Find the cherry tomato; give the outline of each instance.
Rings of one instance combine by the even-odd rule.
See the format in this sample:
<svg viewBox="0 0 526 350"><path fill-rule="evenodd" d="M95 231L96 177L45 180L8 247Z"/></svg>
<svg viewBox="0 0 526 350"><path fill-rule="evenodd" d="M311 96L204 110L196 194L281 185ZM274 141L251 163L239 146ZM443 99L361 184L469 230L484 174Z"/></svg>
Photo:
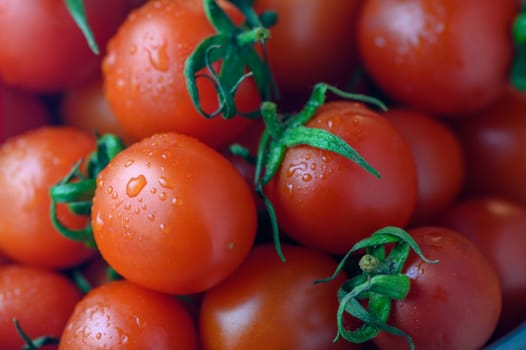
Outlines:
<svg viewBox="0 0 526 350"><path fill-rule="evenodd" d="M50 187L66 176L75 163L95 149L95 137L76 128L61 126L47 126L20 134L8 140L0 146L0 202L3 208L0 212L0 250L15 261L42 267L57 268L71 267L85 261L94 254L95 250L87 248L84 244L67 239L55 230L50 219ZM59 220L69 227L80 229L86 224L86 218L74 215L64 204L57 207Z"/></svg>
<svg viewBox="0 0 526 350"><path fill-rule="evenodd" d="M0 342L4 350L20 350L25 342L16 329L13 322L13 318L17 319L23 331L32 339L44 336L59 338L76 304L80 301L82 294L78 288L69 280L58 272L42 269L33 268L21 265L12 264L0 267ZM56 346L48 346L41 348L47 350L56 349Z"/></svg>
<svg viewBox="0 0 526 350"><path fill-rule="evenodd" d="M336 268L337 262L325 255L303 247L283 245L283 251L287 259L285 263L281 261L272 245L260 245L255 248L239 269L223 282L205 293L200 314L200 333L203 350L238 349L317 349L354 349L353 345L341 340L336 343L331 342L337 331L335 315L338 306L337 290L345 278L343 273L335 280L329 283L313 284L314 281L330 276Z"/></svg>
<svg viewBox="0 0 526 350"><path fill-rule="evenodd" d="M512 22L517 9L515 0L496 1L492 0L371 0L365 1L358 22L358 49L367 72L384 92L396 101L434 115L449 116L461 116L483 108L496 100L505 91L513 50L511 31Z"/></svg>
<svg viewBox="0 0 526 350"><path fill-rule="evenodd" d="M377 229L387 225L402 226L407 224L415 208L417 193L417 181L415 163L410 149L400 133L386 118L358 103L340 101L329 103L322 107L305 126L325 129L340 137L350 145L378 171L382 178L378 179L355 163L334 153L302 145L289 148L286 152L280 168L265 189L274 206L279 224L285 233L299 242L313 248L336 254L346 253L357 241L369 235Z"/></svg>
<svg viewBox="0 0 526 350"><path fill-rule="evenodd" d="M191 294L210 288L229 275L246 257L254 242L257 222L254 200L246 182L226 158L196 139L182 134L169 133L155 135L132 145L117 155L99 175L92 210L92 222L95 241L104 259L123 277L151 289L174 294Z"/></svg>
<svg viewBox="0 0 526 350"><path fill-rule="evenodd" d="M76 126L89 132L98 132L99 134L112 133L120 137L128 143L134 141L124 130L111 110L103 91L102 80L100 76L83 84L70 89L64 93L60 102L60 112L61 120L64 124Z"/></svg>
<svg viewBox="0 0 526 350"><path fill-rule="evenodd" d="M191 318L180 302L174 297L143 288L127 281L114 281L92 290L78 303L67 323L59 346L59 350L82 350L123 349L132 350L155 349L176 349L189 350L198 349L197 335Z"/></svg>
<svg viewBox="0 0 526 350"><path fill-rule="evenodd" d="M319 82L325 82L335 84L345 84L350 78L357 61L355 37L356 23L360 0L290 0L286 1L278 0L256 0L255 5L256 11L273 10L278 14L278 23L271 28L271 36L266 45L271 67L281 94L287 96L300 93L310 92L310 87Z"/></svg>
<svg viewBox="0 0 526 350"><path fill-rule="evenodd" d="M454 126L463 147L467 166L466 191L468 195L492 195L506 198L515 201L526 204L526 188L523 183L526 176L526 120L524 116L526 109L526 93L509 88L504 96L491 106L470 118L457 121Z"/></svg>
<svg viewBox="0 0 526 350"><path fill-rule="evenodd" d="M428 259L439 259L438 264L429 264L420 259L416 254L411 253L404 268L404 273L411 278L410 292L405 299L394 301L391 313L387 322L403 331L412 337L416 349L446 349L451 350L480 349L487 341L495 329L501 310L501 290L496 270L485 255L478 250L474 244L457 232L443 227L433 227L429 226L416 228L409 231ZM409 344L404 337L381 332L373 341L381 349L409 349Z"/></svg>
<svg viewBox="0 0 526 350"><path fill-rule="evenodd" d="M526 208L513 202L493 197L470 199L460 202L446 213L440 223L461 233L473 242L491 261L496 267L500 280L503 296L503 307L497 332L501 335L518 325L526 319L526 302L523 301L526 294L526 275L522 272L526 271L526 256L525 252L526 242Z"/></svg>
<svg viewBox="0 0 526 350"><path fill-rule="evenodd" d="M35 95L7 86L0 81L0 142L4 142L7 138L32 129L51 123L51 119L48 111L42 101Z"/></svg>
<svg viewBox="0 0 526 350"><path fill-rule="evenodd" d="M414 226L433 223L434 219L446 209L457 197L464 183L465 163L462 148L457 136L449 127L429 115L405 108L391 108L384 115L396 126L410 146L416 164L418 183L418 197L416 207L409 225Z"/></svg>
<svg viewBox="0 0 526 350"><path fill-rule="evenodd" d="M50 92L64 89L86 80L98 73L101 58L91 52L81 32L68 12L64 0L30 0L26 1L6 0L0 0L0 47L0 77L9 84L39 91ZM98 44L102 51L107 41L114 33L124 18L130 6L127 0L114 0L110 2L102 0L85 1L87 17Z"/></svg>
<svg viewBox="0 0 526 350"><path fill-rule="evenodd" d="M162 0L148 2L131 13L110 42L103 66L105 92L112 110L126 131L138 140L156 133L173 131L193 136L214 147L222 147L228 144L245 128L252 122L248 118L236 117L226 120L220 116L208 119L200 115L194 106L186 88L184 73L185 62L199 42L215 33L205 14L201 0L181 1ZM241 83L236 93L238 108L245 112L256 110L259 106L260 98L252 78ZM198 88L203 109L209 113L217 109L217 94L212 84L206 79L197 79ZM234 7L228 6L228 13L239 19L239 13L232 11Z"/></svg>

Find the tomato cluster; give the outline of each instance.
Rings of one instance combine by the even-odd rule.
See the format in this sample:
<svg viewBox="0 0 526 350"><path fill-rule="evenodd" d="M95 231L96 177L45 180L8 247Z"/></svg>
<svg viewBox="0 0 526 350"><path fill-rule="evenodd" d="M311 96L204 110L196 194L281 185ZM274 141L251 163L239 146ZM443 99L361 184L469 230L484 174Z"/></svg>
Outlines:
<svg viewBox="0 0 526 350"><path fill-rule="evenodd" d="M478 349L490 344L526 322L526 151L526 94L522 89L526 29L521 32L522 0L135 0L95 1L53 0L20 1L0 0L0 188L0 349L86 349Z"/></svg>

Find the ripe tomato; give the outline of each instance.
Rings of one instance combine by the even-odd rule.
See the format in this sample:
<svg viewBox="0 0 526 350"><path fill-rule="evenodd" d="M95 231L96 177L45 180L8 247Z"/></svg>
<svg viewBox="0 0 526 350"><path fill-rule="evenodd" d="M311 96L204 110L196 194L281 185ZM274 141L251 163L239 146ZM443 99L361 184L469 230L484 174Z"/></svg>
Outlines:
<svg viewBox="0 0 526 350"><path fill-rule="evenodd" d="M357 58L355 38L356 22L360 1L356 0L257 0L255 4L256 11L273 10L278 14L278 23L271 28L271 36L266 45L268 52L269 61L280 91L284 96L309 92L311 87L318 82L325 82L335 84L345 83L351 76L352 71L355 67Z"/></svg>
<svg viewBox="0 0 526 350"><path fill-rule="evenodd" d="M437 264L427 264L412 251L404 268L404 273L410 277L411 283L409 293L405 299L393 301L392 310L387 323L400 329L411 336L417 349L445 349L452 350L479 349L485 344L495 329L501 310L501 290L497 274L492 264L468 239L456 232L443 227L433 227L429 226L416 228L409 231L427 258L440 260ZM381 349L410 349L406 338L381 332L373 341Z"/></svg>
<svg viewBox="0 0 526 350"><path fill-rule="evenodd" d="M95 75L99 69L101 58L91 52L81 32L68 12L63 0L32 0L24 1L0 0L0 48L0 77L5 80L8 84L45 92L61 90L81 82ZM114 0L110 2L102 0L85 1L88 20L100 48L104 48L108 39L112 36L124 18L130 6L127 0Z"/></svg>
<svg viewBox="0 0 526 350"><path fill-rule="evenodd" d="M61 126L47 126L20 134L8 140L0 146L0 202L3 208L0 212L0 250L13 260L37 266L55 268L63 268L76 265L92 256L96 251L88 248L82 243L73 241L62 236L52 225L50 218L50 187L66 176L75 163L95 149L95 137L76 128ZM86 219L72 214L64 204L57 207L59 220L69 227L80 229L86 224Z"/></svg>
<svg viewBox="0 0 526 350"><path fill-rule="evenodd" d="M457 197L464 183L465 163L462 148L457 136L449 127L428 115L414 110L402 108L391 108L384 115L396 126L410 146L416 164L418 183L418 195L416 207L410 222L409 226L418 226L424 224L431 224L435 218L445 210Z"/></svg>
<svg viewBox="0 0 526 350"><path fill-rule="evenodd" d="M252 121L238 116L228 120L219 117L208 119L200 115L194 106L186 88L184 73L185 62L199 42L215 33L204 12L202 0L180 1L161 0L148 2L129 15L109 44L103 67L105 92L112 110L126 131L138 140L156 133L173 131L193 136L214 147L222 147L231 142ZM238 106L242 112L253 111L259 107L260 98L252 78L241 83L236 94ZM217 93L210 82L205 78L197 80L200 97L204 110L210 113L217 108ZM239 13L232 11L234 7L228 6L228 12L239 20Z"/></svg>
<svg viewBox="0 0 526 350"><path fill-rule="evenodd" d="M337 290L346 277L342 274L331 283L313 284L314 281L331 276L338 263L326 255L303 247L283 245L283 251L288 260L284 263L280 260L272 245L260 245L255 248L238 270L217 286L206 292L202 304L200 316L200 333L203 350L238 349L317 349L354 349L353 345L341 340L336 343L331 342L337 331L335 315L338 306Z"/></svg>
<svg viewBox="0 0 526 350"><path fill-rule="evenodd" d="M492 195L506 198L515 201L526 204L526 188L523 183L526 176L526 120L523 115L526 111L526 93L509 88L504 96L494 104L468 119L459 120L453 125L459 137L464 151L467 169L466 192L470 195Z"/></svg>
<svg viewBox="0 0 526 350"><path fill-rule="evenodd" d="M0 82L0 142L4 142L7 138L29 130L49 124L51 120L49 113L42 101L35 95L9 87Z"/></svg>
<svg viewBox="0 0 526 350"><path fill-rule="evenodd" d="M503 306L498 328L498 334L502 335L516 326L526 319L526 303L523 298L526 293L526 252L526 208L513 202L493 197L484 198L470 199L461 202L449 210L441 221L442 224L461 233L473 242L491 261L496 267L499 277L503 295Z"/></svg>
<svg viewBox="0 0 526 350"><path fill-rule="evenodd" d="M510 33L512 22L517 9L515 0L496 1L492 0L372 0L365 1L358 22L358 48L367 72L385 93L397 101L412 107L423 110L433 115L456 116L462 115L481 109L493 102L504 92L513 51L513 46Z"/></svg>
<svg viewBox="0 0 526 350"><path fill-rule="evenodd" d="M134 350L153 349L176 349L189 350L198 349L197 336L192 319L179 301L174 297L143 288L127 281L114 281L92 290L78 303L67 323L59 346L59 350L77 350L120 349Z"/></svg>
<svg viewBox="0 0 526 350"><path fill-rule="evenodd" d="M104 259L123 277L151 289L174 294L189 294L202 291L213 286L231 273L247 255L254 242L257 222L254 200L246 182L226 158L198 140L182 134L169 133L155 135L132 145L117 155L99 175L92 210L92 222L95 241Z"/></svg>
<svg viewBox="0 0 526 350"><path fill-rule="evenodd" d="M83 84L67 90L62 96L60 103L60 118L62 123L75 126L87 131L92 132L96 131L100 134L112 133L120 137L128 143L134 141L131 137L127 135L111 110L103 91L102 83L102 77L99 76Z"/></svg>
<svg viewBox="0 0 526 350"><path fill-rule="evenodd" d="M82 296L80 290L69 280L57 272L13 264L0 267L0 342L3 350L19 350L24 345L24 341L17 331L13 323L13 318L17 319L23 331L32 339L44 336L60 337L65 325L75 306ZM56 346L48 346L41 348L46 350L56 349Z"/></svg>
<svg viewBox="0 0 526 350"><path fill-rule="evenodd" d="M286 152L280 168L265 189L274 206L279 224L285 233L294 239L310 247L337 254L344 254L359 240L366 237L377 229L387 225L398 226L406 225L415 208L417 193L417 182L415 165L410 148L399 132L386 118L358 103L342 101L329 103L322 107L305 126L325 129L340 137L350 145L378 171L381 176L380 180L355 163L334 153L302 145L289 148Z"/></svg>

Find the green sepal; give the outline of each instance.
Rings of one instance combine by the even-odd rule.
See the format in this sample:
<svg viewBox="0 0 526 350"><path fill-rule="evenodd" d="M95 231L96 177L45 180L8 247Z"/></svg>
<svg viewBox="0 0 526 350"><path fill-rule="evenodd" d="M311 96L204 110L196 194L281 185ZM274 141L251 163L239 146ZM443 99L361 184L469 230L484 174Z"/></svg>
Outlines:
<svg viewBox="0 0 526 350"><path fill-rule="evenodd" d="M37 350L41 348L46 345L55 345L59 344L59 338L54 337L50 336L42 336L35 339L31 339L24 331L21 326L19 322L16 318L13 318L13 322L17 332L21 337L24 340L24 344L21 349L24 350Z"/></svg>
<svg viewBox="0 0 526 350"><path fill-rule="evenodd" d="M80 30L83 34L91 50L94 54L99 55L100 51L93 33L88 22L84 4L84 0L64 0L66 6L70 14Z"/></svg>

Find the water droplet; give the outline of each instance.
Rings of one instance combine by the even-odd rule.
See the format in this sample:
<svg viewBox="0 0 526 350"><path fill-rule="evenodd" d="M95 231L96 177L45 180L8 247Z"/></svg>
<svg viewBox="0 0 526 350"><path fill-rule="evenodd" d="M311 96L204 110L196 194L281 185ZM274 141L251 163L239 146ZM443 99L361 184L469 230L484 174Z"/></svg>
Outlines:
<svg viewBox="0 0 526 350"><path fill-rule="evenodd" d="M306 153L305 156L305 160L310 160L312 156L312 154L310 153Z"/></svg>
<svg viewBox="0 0 526 350"><path fill-rule="evenodd" d="M100 212L97 212L94 222L93 229L97 231L101 231L103 229L104 225L104 220L103 220L101 215Z"/></svg>
<svg viewBox="0 0 526 350"><path fill-rule="evenodd" d="M146 211L147 209L147 208L146 204L144 204L141 206L142 210Z"/></svg>
<svg viewBox="0 0 526 350"><path fill-rule="evenodd" d="M126 84L125 80L121 78L117 80L116 83L117 88L123 88Z"/></svg>
<svg viewBox="0 0 526 350"><path fill-rule="evenodd" d="M140 175L136 177L132 177L128 182L126 188L126 192L129 197L134 197L138 195L146 185L147 181L144 175L140 174L142 175Z"/></svg>
<svg viewBox="0 0 526 350"><path fill-rule="evenodd" d="M151 64L155 69L162 72L166 72L169 68L169 64L170 62L169 57L167 53L167 43L163 41L163 44L157 47L154 47L150 49L147 49L148 57Z"/></svg>
<svg viewBox="0 0 526 350"><path fill-rule="evenodd" d="M101 332L97 332L95 338L96 336L96 339L100 340L102 337L102 333Z"/></svg>
<svg viewBox="0 0 526 350"><path fill-rule="evenodd" d="M157 191L158 190L154 187L153 186L150 190L150 193L155 194Z"/></svg>
<svg viewBox="0 0 526 350"><path fill-rule="evenodd" d="M124 204L124 209L126 210L130 210L131 208L131 203L127 202Z"/></svg>
<svg viewBox="0 0 526 350"><path fill-rule="evenodd" d="M106 192L107 194L111 194L113 192L113 188L111 185L107 187Z"/></svg>
<svg viewBox="0 0 526 350"><path fill-rule="evenodd" d="M159 183L162 187L170 189L173 188L173 184L165 177L160 177L159 179Z"/></svg>
<svg viewBox="0 0 526 350"><path fill-rule="evenodd" d="M310 168L313 172L314 171L317 169L317 163L313 162L312 164L311 162Z"/></svg>
<svg viewBox="0 0 526 350"><path fill-rule="evenodd" d="M150 221L155 221L155 217L156 218L154 214L151 213L147 215L147 219Z"/></svg>
<svg viewBox="0 0 526 350"><path fill-rule="evenodd" d="M114 199L117 199L118 197L118 193L115 191L114 191L111 196L113 200Z"/></svg>
<svg viewBox="0 0 526 350"><path fill-rule="evenodd" d="M305 174L303 174L302 179L303 181L308 182L312 180L312 175L307 173Z"/></svg>
<svg viewBox="0 0 526 350"><path fill-rule="evenodd" d="M294 185L292 183L288 183L286 186L289 192L292 193L293 189L294 189Z"/></svg>
<svg viewBox="0 0 526 350"><path fill-rule="evenodd" d="M166 192L162 192L159 194L159 198L161 201L165 201L167 198L167 194Z"/></svg>
<svg viewBox="0 0 526 350"><path fill-rule="evenodd" d="M130 45L130 46L128 51L130 55L134 55L137 51L137 46L134 44Z"/></svg>
<svg viewBox="0 0 526 350"><path fill-rule="evenodd" d="M131 160L131 159L127 161L126 162L124 166L127 167L131 166L134 162L134 160Z"/></svg>
<svg viewBox="0 0 526 350"><path fill-rule="evenodd" d="M169 233L170 231L169 227L165 224L163 223L162 222L159 226L160 231L163 233Z"/></svg>
<svg viewBox="0 0 526 350"><path fill-rule="evenodd" d="M295 163L291 164L287 170L287 177L291 177L297 173L295 172L301 171L305 171L308 167L307 163L305 162L301 162L299 163Z"/></svg>

